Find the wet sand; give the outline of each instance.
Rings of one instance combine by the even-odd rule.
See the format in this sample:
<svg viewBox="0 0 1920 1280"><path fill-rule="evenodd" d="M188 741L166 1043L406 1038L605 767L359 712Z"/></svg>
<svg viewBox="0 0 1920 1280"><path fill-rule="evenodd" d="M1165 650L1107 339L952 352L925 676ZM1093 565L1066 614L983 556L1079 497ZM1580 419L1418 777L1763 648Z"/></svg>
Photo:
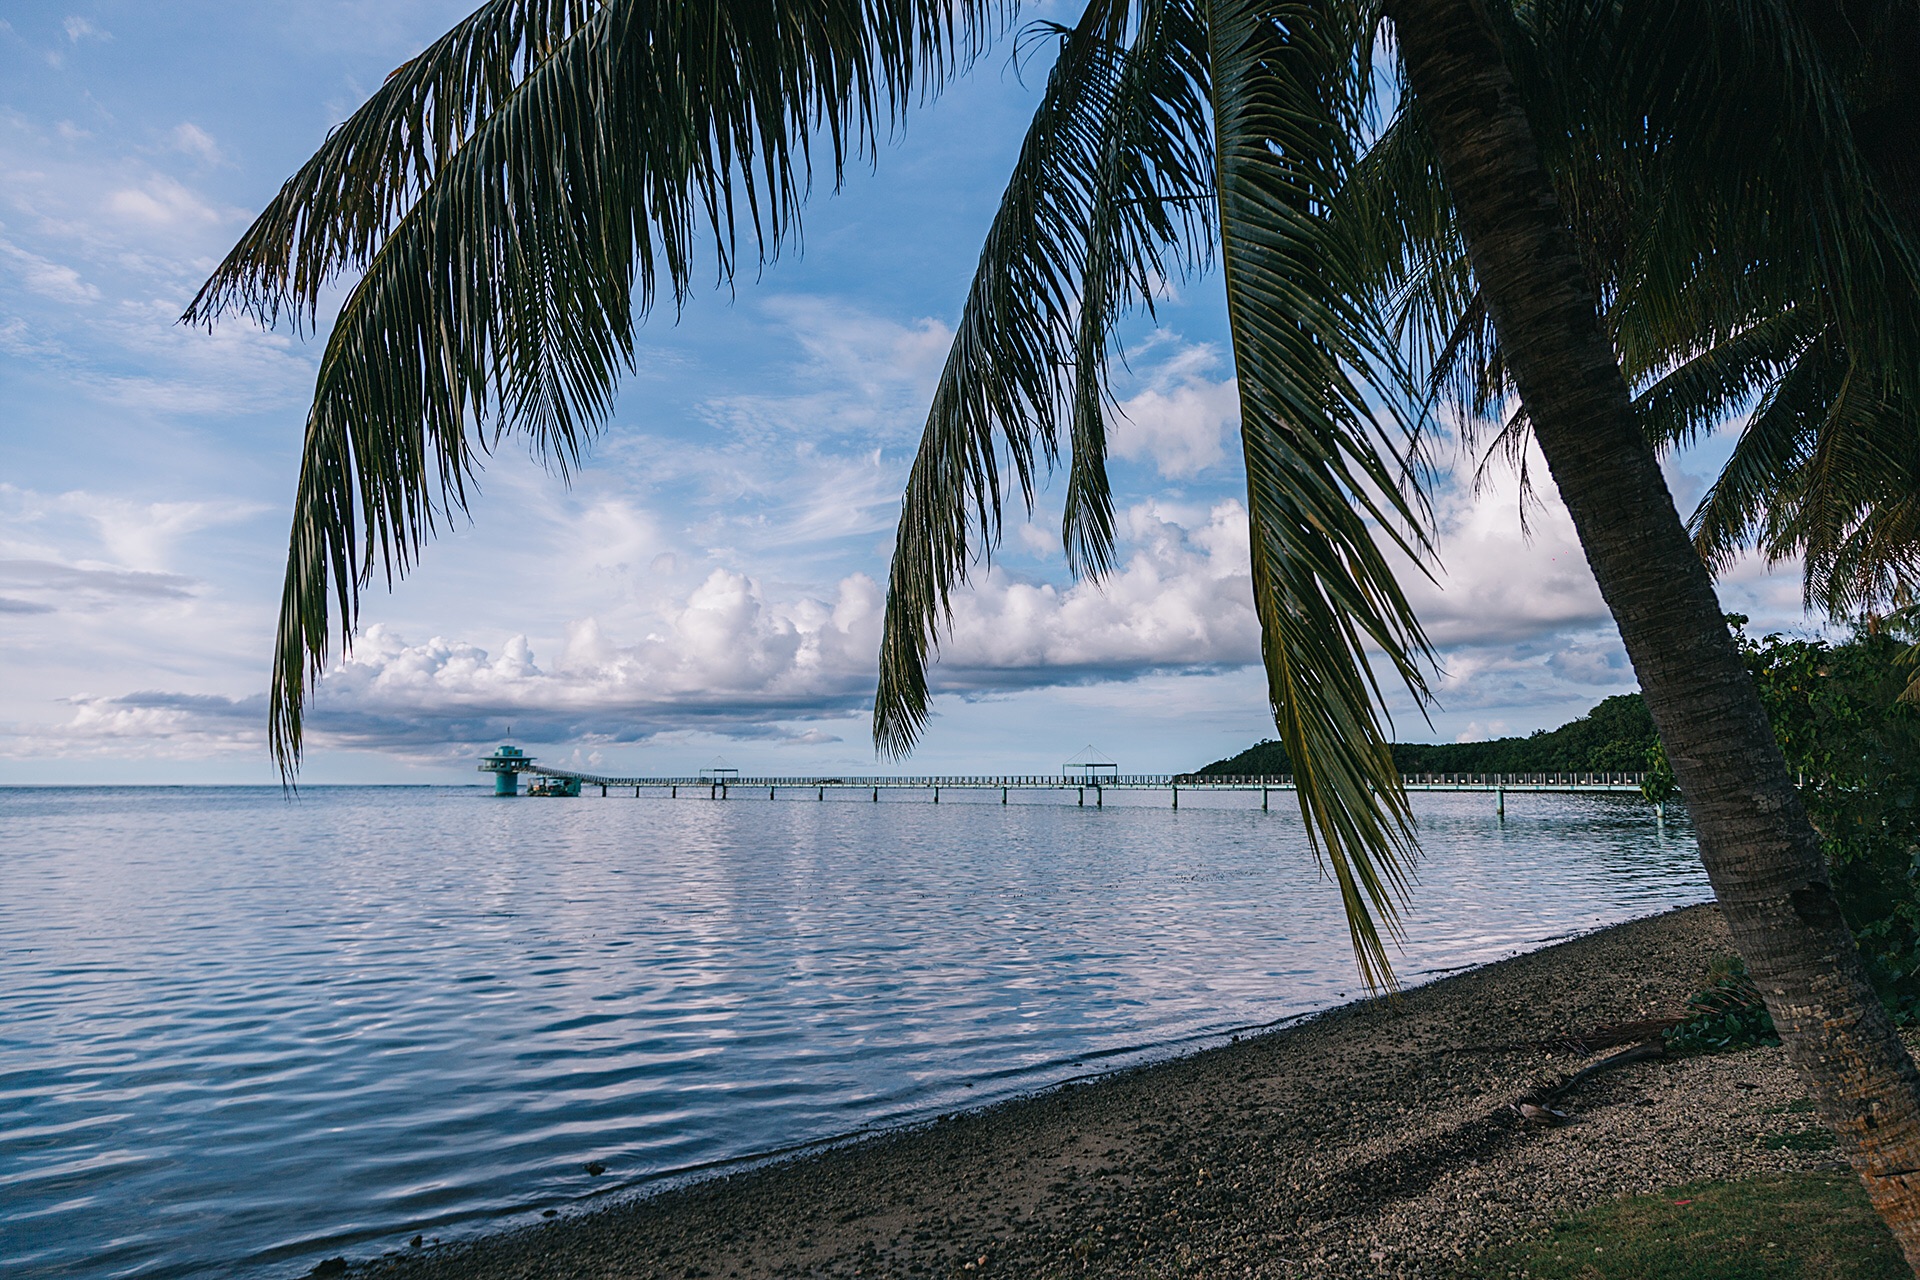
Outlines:
<svg viewBox="0 0 1920 1280"><path fill-rule="evenodd" d="M1766 1170L1833 1167L1833 1152L1767 1148L1768 1136L1814 1128L1810 1115L1787 1107L1800 1093L1779 1049L1636 1063L1594 1078L1560 1104L1573 1115L1563 1128L1527 1124L1508 1105L1530 1090L1561 1081L1611 1050L1590 1053L1569 1043L1601 1028L1676 1012L1730 945L1716 909L1708 905L1632 922L1379 1000L1339 1008L1278 1032L765 1167L478 1240L389 1256L368 1269L393 1280L534 1280L547 1277L973 1276L1064 1277L1448 1275L1483 1247L1544 1229L1553 1215L1623 1193Z"/></svg>

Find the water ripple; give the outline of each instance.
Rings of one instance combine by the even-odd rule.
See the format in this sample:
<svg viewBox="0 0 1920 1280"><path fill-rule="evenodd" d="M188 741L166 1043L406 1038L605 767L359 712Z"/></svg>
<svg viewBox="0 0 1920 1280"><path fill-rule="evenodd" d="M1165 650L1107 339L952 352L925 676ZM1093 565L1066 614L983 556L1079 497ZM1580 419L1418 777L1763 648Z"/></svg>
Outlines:
<svg viewBox="0 0 1920 1280"><path fill-rule="evenodd" d="M419 1232L446 1237L770 1153L967 1106L1226 1037L1358 994L1333 891L1317 877L1296 816L1221 801L1181 808L600 800L496 802L469 789L313 789L291 804L269 789L0 789L0 1272L10 1277L295 1275L331 1253L375 1254ZM1689 835L1656 832L1643 806L1622 797L1512 797L1502 825L1484 796L1417 796L1425 850L1401 972L1429 976L1708 895Z"/></svg>

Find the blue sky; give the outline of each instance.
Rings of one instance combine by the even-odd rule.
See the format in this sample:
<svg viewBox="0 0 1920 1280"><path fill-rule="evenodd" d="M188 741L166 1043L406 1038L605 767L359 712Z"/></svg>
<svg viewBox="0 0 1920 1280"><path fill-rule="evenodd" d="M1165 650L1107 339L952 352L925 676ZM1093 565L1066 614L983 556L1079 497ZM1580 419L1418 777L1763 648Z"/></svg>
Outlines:
<svg viewBox="0 0 1920 1280"><path fill-rule="evenodd" d="M610 425L569 487L511 444L490 462L469 524L441 538L393 594L370 594L355 654L324 681L311 727L308 781L468 781L474 752L511 734L541 757L633 771L685 772L719 757L750 772L873 771L867 725L883 586L901 489L932 385L1043 69L1014 71L1007 41L835 193L815 195L799 252L649 322ZM232 319L210 334L173 323L195 288L280 183L381 78L463 14L467 5L423 0L53 5L9 4L0 33L0 782L272 781L264 749L264 691L301 427L320 344ZM1114 469L1123 536L1119 571L1103 587L1071 581L1058 548L1059 484L964 600L936 675L937 714L912 771L1050 770L1091 742L1130 772L1192 768L1269 734L1249 592L1234 400L1216 277L1178 283L1155 329L1131 332ZM1414 594L1443 658L1431 728L1403 705L1397 723L1408 741L1481 737L1553 726L1634 683L1563 514L1550 500L1523 536L1510 476L1476 496L1461 459L1438 491L1443 577ZM1776 627L1799 621L1795 575L1744 565L1722 587L1726 603ZM1715 447L1668 467L1684 510L1705 485Z"/></svg>

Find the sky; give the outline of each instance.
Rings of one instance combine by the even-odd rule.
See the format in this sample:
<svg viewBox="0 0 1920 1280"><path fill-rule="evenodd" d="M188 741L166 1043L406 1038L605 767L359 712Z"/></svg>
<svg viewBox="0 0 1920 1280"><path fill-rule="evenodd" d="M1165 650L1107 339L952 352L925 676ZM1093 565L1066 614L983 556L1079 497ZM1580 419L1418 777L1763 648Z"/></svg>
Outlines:
<svg viewBox="0 0 1920 1280"><path fill-rule="evenodd" d="M834 190L814 191L800 244L775 263L650 317L608 425L568 483L510 440L489 460L470 515L430 545L416 573L367 595L355 648L319 685L302 779L307 782L476 782L473 756L511 739L543 760L624 773L686 773L719 761L748 773L1051 772L1090 745L1129 773L1191 769L1272 735L1251 602L1237 410L1218 274L1171 282L1156 323L1129 329L1112 468L1122 541L1115 573L1102 584L1073 580L1059 548L1060 476L963 595L934 673L935 715L919 750L900 764L875 759L869 727L884 587L901 489L976 258L1045 70L1005 40ZM264 700L302 424L323 339L230 318L209 332L176 323L188 299L281 183L366 94L470 7L433 0L51 4L14 0L0 27L0 783L270 783ZM1471 454L1449 446L1435 494L1441 565L1409 588L1438 653L1432 706L1392 705L1402 741L1468 740L1554 727L1635 682L1563 511L1549 490L1523 529L1515 477L1498 468L1476 488ZM1769 629L1801 626L1797 567L1741 563L1721 585L1723 602ZM1725 444L1712 440L1666 467L1683 512L1708 485Z"/></svg>

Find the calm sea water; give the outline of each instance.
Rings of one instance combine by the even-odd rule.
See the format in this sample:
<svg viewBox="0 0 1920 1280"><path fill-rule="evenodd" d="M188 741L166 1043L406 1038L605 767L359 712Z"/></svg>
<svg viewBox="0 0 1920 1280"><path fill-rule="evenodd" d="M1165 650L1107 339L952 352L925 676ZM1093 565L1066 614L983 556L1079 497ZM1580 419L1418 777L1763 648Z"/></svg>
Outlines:
<svg viewBox="0 0 1920 1280"><path fill-rule="evenodd" d="M422 1234L446 1239L795 1146L950 1111L1117 1065L1169 1054L1358 995L1335 894L1317 875L1289 796L1263 815L1247 797L1183 798L1183 807L960 804L654 799L498 800L475 789L311 789L293 803L269 789L0 789L0 1272L8 1276L296 1275L330 1255L372 1256ZM1646 806L1628 797L1512 797L1504 825L1486 795L1418 797L1426 853L1400 972L1415 979L1710 895L1684 826L1657 833Z"/></svg>

